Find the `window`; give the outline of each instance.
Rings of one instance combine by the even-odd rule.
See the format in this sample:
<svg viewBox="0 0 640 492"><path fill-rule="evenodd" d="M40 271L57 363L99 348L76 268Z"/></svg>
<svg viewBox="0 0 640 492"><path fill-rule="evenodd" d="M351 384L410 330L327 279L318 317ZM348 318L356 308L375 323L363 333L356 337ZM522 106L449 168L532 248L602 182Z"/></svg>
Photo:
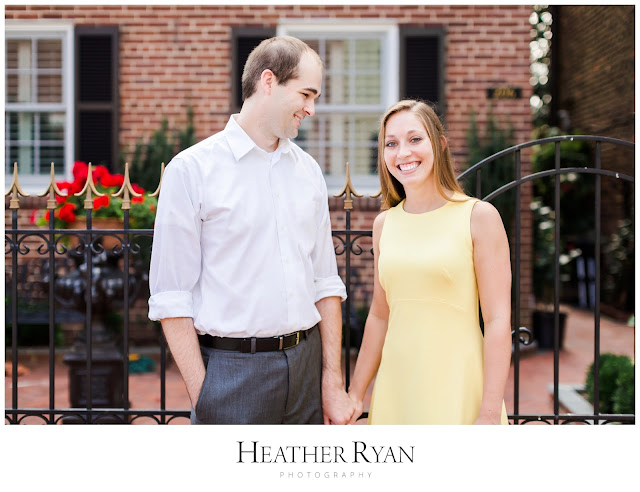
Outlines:
<svg viewBox="0 0 640 492"><path fill-rule="evenodd" d="M316 159L323 170L330 191L339 190L344 183L345 165L349 161L352 175L359 191L375 191L379 187L376 166L378 121L382 112L397 99L398 87L398 67L398 29L396 23L355 25L352 21L348 26L333 20L329 22L315 22L303 24L281 23L277 34L293 35L303 40L319 53L325 64L325 69L322 93L316 104L316 116L303 121L296 142Z"/></svg>
<svg viewBox="0 0 640 492"><path fill-rule="evenodd" d="M373 193L379 189L377 170L377 135L380 115L391 105L404 97L424 99L434 103L439 114L445 116L444 82L443 30L434 28L400 27L393 21L386 22L357 20L333 20L281 21L277 31L252 29L234 30L233 41L233 83L232 106L237 112L242 104L239 93L241 73L249 53L261 40L274 35L292 35L303 40L319 53L325 65L322 95L316 103L316 116L304 120L295 142L315 158L322 168L330 192L337 192L344 185L345 163L349 161L353 184L360 193Z"/></svg>
<svg viewBox="0 0 640 492"><path fill-rule="evenodd" d="M7 22L5 28L6 51L5 82L6 87L5 106L5 181L11 182L14 162L18 162L21 186L28 192L41 193L49 182L51 161L55 163L56 176L60 179L71 176L73 161L79 160L106 165L115 171L118 153L118 27L75 26L66 22L55 23L38 21L33 23Z"/></svg>
<svg viewBox="0 0 640 492"><path fill-rule="evenodd" d="M72 51L72 25L67 23L46 24L41 22L37 25L7 22L5 26L6 45L5 58L5 174L10 184L13 171L13 163L18 162L21 184L25 190L43 191L42 186L49 182L50 163L54 162L59 176L68 171L73 160L73 135L70 131L73 114L73 87L71 55Z"/></svg>

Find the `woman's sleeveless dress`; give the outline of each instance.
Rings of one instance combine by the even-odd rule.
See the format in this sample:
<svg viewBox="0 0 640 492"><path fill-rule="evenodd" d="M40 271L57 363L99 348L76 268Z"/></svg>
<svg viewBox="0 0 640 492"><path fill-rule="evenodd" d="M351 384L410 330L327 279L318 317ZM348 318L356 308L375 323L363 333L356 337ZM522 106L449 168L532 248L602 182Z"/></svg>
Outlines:
<svg viewBox="0 0 640 492"><path fill-rule="evenodd" d="M479 324L478 292L473 260L473 247L470 228L471 213L477 198L460 202L448 202L440 208L423 214L411 214L404 211L404 201L388 210L380 239L379 280L385 292L390 312L387 332L372 397L369 416L369 424L472 424L478 416L483 393L483 339ZM503 402L501 424L509 424ZM464 199L465 195L455 194L454 199Z"/></svg>

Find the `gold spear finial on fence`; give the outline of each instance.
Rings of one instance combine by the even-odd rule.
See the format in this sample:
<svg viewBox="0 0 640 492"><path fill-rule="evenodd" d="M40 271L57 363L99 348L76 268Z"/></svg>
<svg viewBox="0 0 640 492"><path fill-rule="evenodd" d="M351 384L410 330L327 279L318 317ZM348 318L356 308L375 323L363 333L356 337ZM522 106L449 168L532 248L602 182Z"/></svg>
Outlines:
<svg viewBox="0 0 640 492"><path fill-rule="evenodd" d="M163 176L165 168L165 164L166 163L162 162L161 167L161 173L157 189L151 194L150 193L149 197L155 197L159 195L160 190Z"/></svg>
<svg viewBox="0 0 640 492"><path fill-rule="evenodd" d="M332 195L337 198L338 197L345 196L344 203L344 210L351 210L353 207L353 201L351 197L352 194L357 197L362 197L363 195L358 193L354 188L351 181L350 174L350 169L348 161L346 164L346 169L345 184L342 190L338 194Z"/></svg>
<svg viewBox="0 0 640 492"><path fill-rule="evenodd" d="M86 194L86 197L84 203L84 209L86 210L93 209L93 202L92 193L99 197L104 196L103 193L98 192L93 181L92 172L92 164L89 162L88 167L87 179L85 185L82 190L74 195L79 197Z"/></svg>
<svg viewBox="0 0 640 492"><path fill-rule="evenodd" d="M381 187L376 194L372 195L369 196L372 198L377 198L381 196L382 192Z"/></svg>
<svg viewBox="0 0 640 492"><path fill-rule="evenodd" d="M131 196L138 197L142 196L142 194L135 192L132 187L130 180L129 173L129 164L128 161L125 165L124 179L122 186L119 191L111 195L113 198L118 197L122 195L122 210L129 210L131 207Z"/></svg>
<svg viewBox="0 0 640 492"><path fill-rule="evenodd" d="M11 195L10 204L10 209L19 209L19 196L27 197L31 196L22 190L19 184L18 173L18 166L17 162L14 162L14 168L12 184L9 190L5 195L6 198Z"/></svg>
<svg viewBox="0 0 640 492"><path fill-rule="evenodd" d="M55 163L51 162L51 177L50 182L47 188L43 193L37 196L43 197L49 195L46 208L51 210L56 209L57 205L55 197L56 195L63 196L67 196L66 192L63 194L61 190L58 187L55 181L55 171L54 164Z"/></svg>

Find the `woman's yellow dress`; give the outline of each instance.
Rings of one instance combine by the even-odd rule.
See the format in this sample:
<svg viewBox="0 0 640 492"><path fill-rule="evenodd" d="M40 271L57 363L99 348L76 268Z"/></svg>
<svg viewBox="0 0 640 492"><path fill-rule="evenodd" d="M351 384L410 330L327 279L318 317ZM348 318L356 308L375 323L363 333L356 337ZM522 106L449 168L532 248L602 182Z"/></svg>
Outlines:
<svg viewBox="0 0 640 492"><path fill-rule="evenodd" d="M479 323L478 293L473 260L473 246L470 228L471 213L477 198L459 202L448 201L444 206L426 213L412 214L404 211L404 201L388 210L380 238L378 267L380 282L385 292L390 313L381 361L375 382L369 414L369 424L472 424L478 415L483 393L483 339ZM503 402L501 424L509 424ZM465 199L464 195L456 194L453 199Z"/></svg>

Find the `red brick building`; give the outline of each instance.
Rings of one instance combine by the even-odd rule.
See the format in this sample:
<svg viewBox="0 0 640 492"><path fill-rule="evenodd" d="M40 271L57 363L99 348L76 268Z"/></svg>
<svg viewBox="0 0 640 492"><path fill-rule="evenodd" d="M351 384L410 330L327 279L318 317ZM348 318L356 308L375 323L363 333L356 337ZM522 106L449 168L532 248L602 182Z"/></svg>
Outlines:
<svg viewBox="0 0 640 492"><path fill-rule="evenodd" d="M7 97L5 106L9 137L5 144L5 176L11 175L10 162L19 161L21 182L28 191L41 193L45 189L51 160L56 162L57 173L68 175L74 159L116 166L119 152L129 159L136 141L148 138L166 116L171 130L185 125L187 107L192 107L198 141L222 129L230 115L240 109L239 79L248 51L263 38L278 34L292 34L306 41L322 55L326 67L323 91L315 117L305 121L297 141L317 159L325 174L330 194L341 190L344 180L345 162L350 162L353 185L367 197L379 189L374 167L377 125L380 113L402 97L418 97L432 101L443 118L458 169L466 168L466 137L472 111L482 127L490 108L502 123L508 118L513 127L516 143L531 140L529 44L531 7L526 5L187 5L5 6L5 34L7 49ZM528 187L523 200L522 297L525 310L530 304L530 219L526 212ZM355 198L351 229L370 229L380 204L376 198ZM359 272L358 282L370 285L370 254L353 261ZM341 199L330 199L335 229L345 226ZM488 99L488 89L517 89L518 98ZM366 289L353 294L354 303L365 303ZM523 152L523 174L529 171L528 156ZM360 244L366 251L369 247L365 239Z"/></svg>

